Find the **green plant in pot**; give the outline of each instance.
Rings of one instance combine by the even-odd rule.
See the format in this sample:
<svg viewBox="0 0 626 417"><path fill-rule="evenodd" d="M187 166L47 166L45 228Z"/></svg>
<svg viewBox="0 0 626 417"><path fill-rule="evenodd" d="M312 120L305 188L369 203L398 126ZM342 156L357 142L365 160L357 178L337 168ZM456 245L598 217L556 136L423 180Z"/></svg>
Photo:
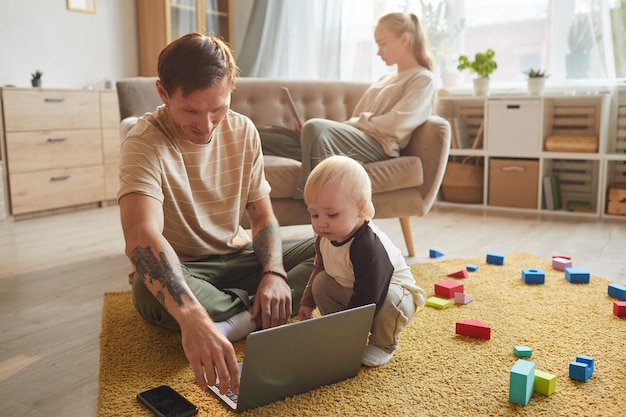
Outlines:
<svg viewBox="0 0 626 417"><path fill-rule="evenodd" d="M476 74L477 78L474 79L474 87L475 95L480 96L484 96L488 94L489 86L489 77L497 68L497 63L494 58L496 53L491 49L488 49L484 52L479 52L475 54L473 62L471 61L467 55L460 55L457 68L460 71L467 69L472 73Z"/></svg>
<svg viewBox="0 0 626 417"><path fill-rule="evenodd" d="M594 26L592 18L589 14L579 14L574 16L568 31L567 44L568 42L569 53L566 57L566 72L567 78L588 78L590 73L591 63L591 52L596 43L600 40L601 35L597 35L594 30Z"/></svg>
<svg viewBox="0 0 626 417"><path fill-rule="evenodd" d="M527 83L528 89L529 94L534 96L541 95L544 89L545 85L545 81L550 75L547 74L545 70L531 68L527 71L523 71L528 77Z"/></svg>
<svg viewBox="0 0 626 417"><path fill-rule="evenodd" d="M31 83L32 87L41 87L41 83L43 74L40 70L37 70L33 73L31 73Z"/></svg>

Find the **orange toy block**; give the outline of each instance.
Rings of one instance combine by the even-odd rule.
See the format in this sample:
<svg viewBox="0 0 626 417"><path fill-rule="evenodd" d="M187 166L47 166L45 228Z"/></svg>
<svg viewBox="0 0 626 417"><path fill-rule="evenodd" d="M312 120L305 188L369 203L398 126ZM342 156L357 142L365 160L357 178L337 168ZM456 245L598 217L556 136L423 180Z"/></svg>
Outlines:
<svg viewBox="0 0 626 417"><path fill-rule="evenodd" d="M478 320L465 320L467 321L456 322L456 334L466 336L485 339L490 340L490 327Z"/></svg>
<svg viewBox="0 0 626 417"><path fill-rule="evenodd" d="M463 293L464 291L463 284L461 284L456 281L451 280L442 281L435 284L435 294L441 297L446 298L454 298L454 294L458 292Z"/></svg>
<svg viewBox="0 0 626 417"><path fill-rule="evenodd" d="M467 269L464 268L464 269L454 272L451 273L447 275L448 277L461 278L468 278L468 273Z"/></svg>

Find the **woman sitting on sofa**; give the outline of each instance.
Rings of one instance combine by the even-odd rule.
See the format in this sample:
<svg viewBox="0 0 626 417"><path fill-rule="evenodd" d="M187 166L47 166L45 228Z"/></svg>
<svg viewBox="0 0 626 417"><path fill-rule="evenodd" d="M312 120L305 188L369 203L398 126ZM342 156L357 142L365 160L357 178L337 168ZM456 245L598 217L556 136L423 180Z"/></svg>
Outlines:
<svg viewBox="0 0 626 417"><path fill-rule="evenodd" d="M370 86L358 102L351 117L345 122L316 118L306 121L301 128L299 140L301 155L294 152L295 144L275 143L261 132L264 153L301 160L302 164L294 198L301 198L306 180L310 172L317 164L330 155L345 155L363 163L378 161L400 156L401 149L407 145L414 130L432 114L436 90L432 68L432 61L426 46L424 33L416 15L404 12L391 12L379 18L374 31L375 40L378 46L378 54L387 65L396 65L397 71L384 76ZM298 140L297 136L291 136L294 141ZM300 129L296 121L296 131Z"/></svg>

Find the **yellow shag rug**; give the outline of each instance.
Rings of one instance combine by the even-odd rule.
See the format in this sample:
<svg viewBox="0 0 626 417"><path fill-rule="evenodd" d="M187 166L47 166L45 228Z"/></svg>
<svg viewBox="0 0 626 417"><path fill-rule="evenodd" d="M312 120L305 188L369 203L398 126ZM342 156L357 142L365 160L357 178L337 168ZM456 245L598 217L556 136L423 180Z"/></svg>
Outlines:
<svg viewBox="0 0 626 417"><path fill-rule="evenodd" d="M439 260L411 266L417 281L429 295L434 295L434 283L449 279L448 274L474 263L479 268L466 279L457 279L474 301L464 305L457 304L445 309L425 307L402 333L398 350L389 364L376 368L363 368L355 378L246 412L250 416L608 416L623 415L626 405L626 320L613 315L613 299L607 295L609 281L592 274L589 284L572 284L565 279L564 272L552 269L551 261L529 254L505 254L504 266L487 264L485 258ZM152 416L135 398L137 392L163 384L171 385L199 407L198 416L233 416L211 393L204 392L195 384L192 372L182 350L178 333L146 324L134 310L129 292L105 294L100 345L98 417ZM509 403L509 373L518 358L514 354L515 345L524 345L533 349L531 359L540 370L557 375L556 390L550 397L535 392L527 406ZM484 340L455 335L455 322L470 319L479 320L491 327L491 340ZM585 383L569 379L569 363L580 354L595 357L595 372ZM537 268L545 271L545 284L526 284L521 278L521 268ZM239 357L243 356L244 341L234 344Z"/></svg>

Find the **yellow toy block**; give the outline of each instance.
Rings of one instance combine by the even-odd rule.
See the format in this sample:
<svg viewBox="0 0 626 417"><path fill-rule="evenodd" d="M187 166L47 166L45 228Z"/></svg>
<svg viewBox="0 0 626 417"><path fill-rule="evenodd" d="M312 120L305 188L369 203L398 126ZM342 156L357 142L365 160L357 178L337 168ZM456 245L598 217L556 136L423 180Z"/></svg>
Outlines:
<svg viewBox="0 0 626 417"><path fill-rule="evenodd" d="M443 309L448 307L452 305L452 301L450 300L435 296L430 296L432 297L427 298L426 303L427 306L435 307L436 308Z"/></svg>
<svg viewBox="0 0 626 417"><path fill-rule="evenodd" d="M535 370L534 387L534 391L535 391L548 396L555 392L556 384L556 375L551 374L540 370Z"/></svg>

